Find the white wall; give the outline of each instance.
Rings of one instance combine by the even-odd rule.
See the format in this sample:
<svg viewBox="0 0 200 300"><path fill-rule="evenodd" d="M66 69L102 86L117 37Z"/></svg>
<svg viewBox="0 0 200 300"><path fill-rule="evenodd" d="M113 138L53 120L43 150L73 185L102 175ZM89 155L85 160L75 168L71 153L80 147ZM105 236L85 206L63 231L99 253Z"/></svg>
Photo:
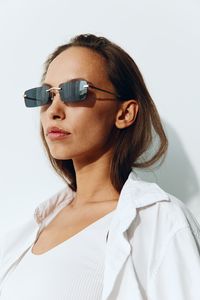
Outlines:
<svg viewBox="0 0 200 300"><path fill-rule="evenodd" d="M0 72L1 76L0 149L0 233L29 218L37 204L64 187L64 182L53 172L45 156L39 137L39 124L38 111L25 108L22 96L25 89L35 86L39 83L42 70L42 65L48 54L52 52L58 45L67 41L76 34L85 33L93 33L106 36L126 49L133 57L141 70L151 94L158 108L167 132L170 142L169 154L162 168L158 171L142 174L147 180L156 180L164 189L182 199L200 221L200 121L200 88L199 83L200 75L200 4L198 0L170 0L166 1L154 0L124 1L110 0L93 1L41 0L28 1L24 0L0 0Z"/></svg>

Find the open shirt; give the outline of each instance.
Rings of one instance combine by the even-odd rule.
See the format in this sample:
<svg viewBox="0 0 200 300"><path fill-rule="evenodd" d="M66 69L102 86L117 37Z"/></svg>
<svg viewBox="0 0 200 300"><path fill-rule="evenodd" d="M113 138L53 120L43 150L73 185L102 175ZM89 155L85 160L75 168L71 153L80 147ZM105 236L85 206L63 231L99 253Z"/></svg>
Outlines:
<svg viewBox="0 0 200 300"><path fill-rule="evenodd" d="M139 179L131 172L121 191L115 212L112 218L107 237L103 286L102 300L200 300L200 225L182 202L164 191L156 184L143 181ZM35 209L33 217L25 223L3 235L0 241L0 295L6 280L20 261L36 240L42 230L55 216L61 209L73 200L75 193L67 186L49 199L40 203Z"/></svg>

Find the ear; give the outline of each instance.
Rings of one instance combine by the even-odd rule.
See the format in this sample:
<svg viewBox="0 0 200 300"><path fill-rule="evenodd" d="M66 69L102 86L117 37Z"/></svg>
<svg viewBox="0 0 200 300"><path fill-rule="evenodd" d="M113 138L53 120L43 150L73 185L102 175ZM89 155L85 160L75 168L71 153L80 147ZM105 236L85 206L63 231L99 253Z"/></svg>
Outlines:
<svg viewBox="0 0 200 300"><path fill-rule="evenodd" d="M139 105L137 101L132 99L130 100L129 100L122 102L118 110L115 123L116 127L120 129L125 128L131 126L134 122L136 118L139 109Z"/></svg>

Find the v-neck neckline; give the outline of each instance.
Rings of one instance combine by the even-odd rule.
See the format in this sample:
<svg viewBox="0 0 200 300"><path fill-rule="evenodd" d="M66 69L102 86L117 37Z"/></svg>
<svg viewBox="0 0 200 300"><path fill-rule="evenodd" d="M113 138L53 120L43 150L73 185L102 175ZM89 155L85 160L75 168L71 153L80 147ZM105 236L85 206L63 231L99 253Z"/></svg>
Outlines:
<svg viewBox="0 0 200 300"><path fill-rule="evenodd" d="M73 235L67 239L46 251L40 254L36 254L32 252L32 249L36 241L34 241L30 248L30 253L32 256L39 257L41 256L42 257L49 254L49 253L54 251L58 248L61 247L66 244L71 242L76 239L83 234L89 230L96 226L103 221L112 215L116 209L115 207L115 209L111 211L95 221L85 227L78 232Z"/></svg>

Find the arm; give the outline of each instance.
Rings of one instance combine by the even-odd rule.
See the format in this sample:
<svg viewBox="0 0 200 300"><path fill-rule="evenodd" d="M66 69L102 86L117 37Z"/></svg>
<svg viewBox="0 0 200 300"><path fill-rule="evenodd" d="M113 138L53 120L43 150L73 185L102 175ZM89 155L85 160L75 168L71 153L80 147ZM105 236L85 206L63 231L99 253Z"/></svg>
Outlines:
<svg viewBox="0 0 200 300"><path fill-rule="evenodd" d="M200 231L198 227L192 231L189 226L178 230L175 235L172 236L167 245L166 250L158 268L154 273L152 277L148 286L148 300L200 300Z"/></svg>

